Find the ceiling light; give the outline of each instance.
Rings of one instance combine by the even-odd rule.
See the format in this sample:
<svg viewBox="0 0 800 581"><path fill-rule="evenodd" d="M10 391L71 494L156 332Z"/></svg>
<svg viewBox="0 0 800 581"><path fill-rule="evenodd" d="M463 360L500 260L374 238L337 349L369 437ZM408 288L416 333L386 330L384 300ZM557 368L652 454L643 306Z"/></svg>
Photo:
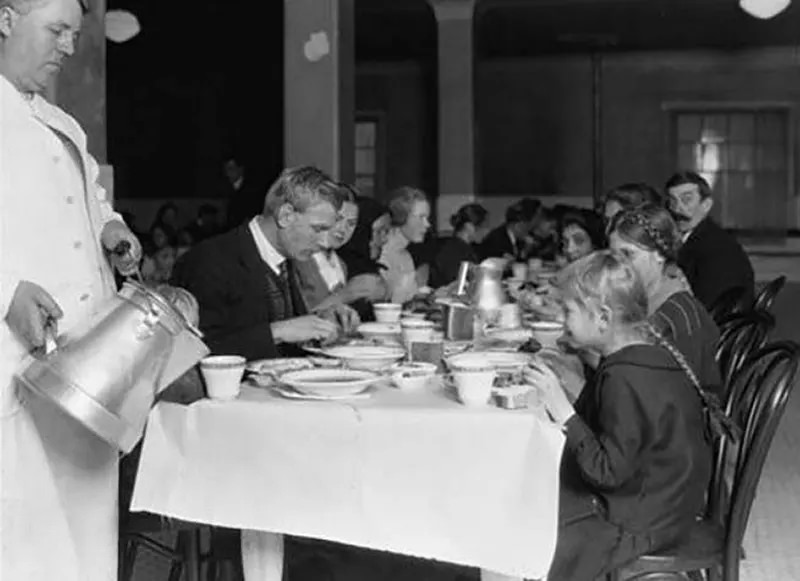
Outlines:
<svg viewBox="0 0 800 581"><path fill-rule="evenodd" d="M106 38L114 42L119 43L125 42L136 36L140 31L140 26L138 20L135 15L127 11L121 10L111 10L106 12L105 19L105 30Z"/></svg>
<svg viewBox="0 0 800 581"><path fill-rule="evenodd" d="M782 12L789 6L791 0L739 0L740 8L752 16L761 19L770 19Z"/></svg>

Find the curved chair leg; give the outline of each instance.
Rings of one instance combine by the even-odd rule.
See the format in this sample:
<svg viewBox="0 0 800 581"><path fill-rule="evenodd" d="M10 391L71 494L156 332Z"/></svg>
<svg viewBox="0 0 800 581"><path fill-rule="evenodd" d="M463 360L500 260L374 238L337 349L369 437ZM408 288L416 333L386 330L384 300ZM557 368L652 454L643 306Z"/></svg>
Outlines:
<svg viewBox="0 0 800 581"><path fill-rule="evenodd" d="M623 580L626 581L686 581L690 578L685 572L650 572L643 572Z"/></svg>
<svg viewBox="0 0 800 581"><path fill-rule="evenodd" d="M131 581L134 571L136 558L138 551L138 546L136 542L130 540L123 543L124 549L120 556L121 564L121 570L120 581Z"/></svg>
<svg viewBox="0 0 800 581"><path fill-rule="evenodd" d="M180 581L184 568L184 563L182 559L173 559L170 568L168 579L168 581ZM175 551L178 555L184 555L186 551L186 545L187 539L183 533L179 532L177 535Z"/></svg>

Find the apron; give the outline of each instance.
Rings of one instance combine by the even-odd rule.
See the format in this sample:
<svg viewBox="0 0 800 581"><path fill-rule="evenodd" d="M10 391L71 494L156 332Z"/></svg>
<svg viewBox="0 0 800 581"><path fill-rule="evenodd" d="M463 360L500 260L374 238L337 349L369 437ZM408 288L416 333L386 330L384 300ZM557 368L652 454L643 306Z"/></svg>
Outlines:
<svg viewBox="0 0 800 581"><path fill-rule="evenodd" d="M100 230L107 221L118 218L105 200L105 192L95 184L99 168L86 151L85 136L73 119L38 96L28 102L0 75L0 253L0 472L0 578L4 581L114 581L117 574L117 452L76 421L20 386L13 376L25 367L28 355L5 323L5 314L18 281L25 279L40 285L52 295L65 313L59 323L59 335L65 335L99 312L114 292L113 278L99 243Z"/></svg>

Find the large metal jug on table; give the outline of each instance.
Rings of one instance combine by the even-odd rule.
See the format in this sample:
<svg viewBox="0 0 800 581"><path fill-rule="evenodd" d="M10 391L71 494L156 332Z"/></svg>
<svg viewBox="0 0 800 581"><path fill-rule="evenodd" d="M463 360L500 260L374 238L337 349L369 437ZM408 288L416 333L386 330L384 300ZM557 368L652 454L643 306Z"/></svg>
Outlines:
<svg viewBox="0 0 800 581"><path fill-rule="evenodd" d="M478 264L473 264L465 261L461 263L460 269L457 279L456 295L464 297L474 308L483 313L492 313L498 311L508 300L502 281L502 275L505 267L506 261L500 258L489 258Z"/></svg>
<svg viewBox="0 0 800 581"><path fill-rule="evenodd" d="M106 441L126 453L131 451L142 436L148 413L154 401L156 394L192 367L209 352L199 333L175 307L159 293L129 280L94 322L67 342L32 362L19 376L22 383L35 392L51 401ZM180 289L173 289L184 293L193 300L189 293Z"/></svg>

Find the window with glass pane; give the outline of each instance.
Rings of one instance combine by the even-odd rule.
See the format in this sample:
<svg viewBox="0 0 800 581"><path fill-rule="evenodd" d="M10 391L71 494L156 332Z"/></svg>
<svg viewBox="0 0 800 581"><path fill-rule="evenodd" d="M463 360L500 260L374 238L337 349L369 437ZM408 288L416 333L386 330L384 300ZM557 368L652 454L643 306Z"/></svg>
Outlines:
<svg viewBox="0 0 800 581"><path fill-rule="evenodd" d="M674 153L678 168L697 171L709 182L714 192L714 215L725 227L758 232L786 231L788 224L788 206L790 187L789 109L780 107L758 108L725 110L703 109L677 111L673 116Z"/></svg>
<svg viewBox="0 0 800 581"><path fill-rule="evenodd" d="M374 118L357 118L355 125L355 170L356 180L355 185L362 195L374 197L377 180L377 164L378 120Z"/></svg>

